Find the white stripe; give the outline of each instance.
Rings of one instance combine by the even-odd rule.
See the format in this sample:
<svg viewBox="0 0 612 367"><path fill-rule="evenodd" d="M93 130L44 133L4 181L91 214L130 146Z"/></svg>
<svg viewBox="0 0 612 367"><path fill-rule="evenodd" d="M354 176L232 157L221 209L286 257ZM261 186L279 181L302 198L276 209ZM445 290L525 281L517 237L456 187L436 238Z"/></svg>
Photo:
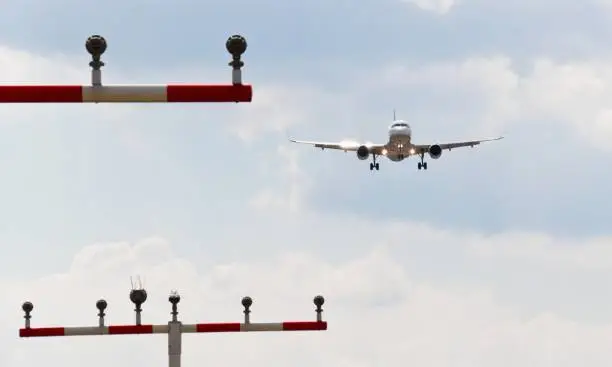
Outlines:
<svg viewBox="0 0 612 367"><path fill-rule="evenodd" d="M281 323L252 323L244 324L245 323L241 324L240 331L248 332L251 331L283 331L283 324Z"/></svg>
<svg viewBox="0 0 612 367"><path fill-rule="evenodd" d="M181 330L182 332L187 333L193 333L197 332L197 325L195 324L183 324Z"/></svg>
<svg viewBox="0 0 612 367"><path fill-rule="evenodd" d="M74 336L95 335L99 335L108 334L108 327L69 327L64 329L64 335L69 336Z"/></svg>
<svg viewBox="0 0 612 367"><path fill-rule="evenodd" d="M122 85L106 86L82 86L82 96L83 102L167 102L167 86L163 85Z"/></svg>
<svg viewBox="0 0 612 367"><path fill-rule="evenodd" d="M168 325L153 325L152 329L153 331L153 333L168 333L169 327Z"/></svg>

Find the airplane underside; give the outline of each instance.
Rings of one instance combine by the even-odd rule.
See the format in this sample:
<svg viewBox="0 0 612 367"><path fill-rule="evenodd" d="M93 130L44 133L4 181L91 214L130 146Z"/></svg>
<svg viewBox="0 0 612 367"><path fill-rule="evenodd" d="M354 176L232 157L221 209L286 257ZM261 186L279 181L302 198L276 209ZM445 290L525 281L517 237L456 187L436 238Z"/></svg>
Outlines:
<svg viewBox="0 0 612 367"><path fill-rule="evenodd" d="M412 156L416 155L420 157L420 160L417 165L418 170L427 170L427 162L425 162L425 152L415 153L415 146L411 142L411 137L408 135L396 135L391 137L386 147L384 156L393 162L400 162ZM372 163L370 163L370 170L379 170L379 163L377 162L378 154L372 154ZM432 158L438 158L433 156L432 156Z"/></svg>
<svg viewBox="0 0 612 367"><path fill-rule="evenodd" d="M410 154L386 154L388 155L383 155L393 162L400 162L407 158L411 156ZM420 160L417 165L418 170L423 170L421 169L427 170L427 162L425 162L425 152L420 154L414 154L420 156ZM370 164L370 170L376 170L378 171L380 167L377 161L378 155L372 153L372 160L373 160Z"/></svg>

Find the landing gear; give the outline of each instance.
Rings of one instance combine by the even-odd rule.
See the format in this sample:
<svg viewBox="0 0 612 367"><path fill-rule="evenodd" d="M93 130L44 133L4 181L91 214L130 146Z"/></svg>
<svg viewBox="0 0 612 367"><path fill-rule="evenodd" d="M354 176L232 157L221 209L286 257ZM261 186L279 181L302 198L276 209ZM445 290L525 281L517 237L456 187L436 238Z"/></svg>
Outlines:
<svg viewBox="0 0 612 367"><path fill-rule="evenodd" d="M422 161L418 162L418 170L425 169L423 170L427 170L427 162L424 162L424 154L425 153L421 154L421 160Z"/></svg>
<svg viewBox="0 0 612 367"><path fill-rule="evenodd" d="M379 169L379 163L376 162L376 155L373 155L373 163L370 163L370 169L371 171L375 169L378 171Z"/></svg>

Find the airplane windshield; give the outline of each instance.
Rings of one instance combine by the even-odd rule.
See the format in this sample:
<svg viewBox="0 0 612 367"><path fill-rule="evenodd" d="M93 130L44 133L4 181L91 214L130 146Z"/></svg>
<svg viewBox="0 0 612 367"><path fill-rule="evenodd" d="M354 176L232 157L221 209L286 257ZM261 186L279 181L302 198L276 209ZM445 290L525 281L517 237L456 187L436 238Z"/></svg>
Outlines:
<svg viewBox="0 0 612 367"><path fill-rule="evenodd" d="M391 126L393 127L409 127L407 123L396 123Z"/></svg>

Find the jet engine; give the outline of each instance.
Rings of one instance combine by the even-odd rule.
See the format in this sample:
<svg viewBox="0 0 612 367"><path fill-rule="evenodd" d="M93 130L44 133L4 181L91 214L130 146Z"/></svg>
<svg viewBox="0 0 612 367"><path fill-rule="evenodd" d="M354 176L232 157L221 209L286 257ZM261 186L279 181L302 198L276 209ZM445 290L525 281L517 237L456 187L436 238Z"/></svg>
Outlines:
<svg viewBox="0 0 612 367"><path fill-rule="evenodd" d="M434 144L429 147L428 152L431 158L434 159L438 159L441 157L442 153L442 149L439 144Z"/></svg>
<svg viewBox="0 0 612 367"><path fill-rule="evenodd" d="M366 160L369 156L370 152L368 147L364 145L360 146L359 146L356 152L358 159L362 160Z"/></svg>

